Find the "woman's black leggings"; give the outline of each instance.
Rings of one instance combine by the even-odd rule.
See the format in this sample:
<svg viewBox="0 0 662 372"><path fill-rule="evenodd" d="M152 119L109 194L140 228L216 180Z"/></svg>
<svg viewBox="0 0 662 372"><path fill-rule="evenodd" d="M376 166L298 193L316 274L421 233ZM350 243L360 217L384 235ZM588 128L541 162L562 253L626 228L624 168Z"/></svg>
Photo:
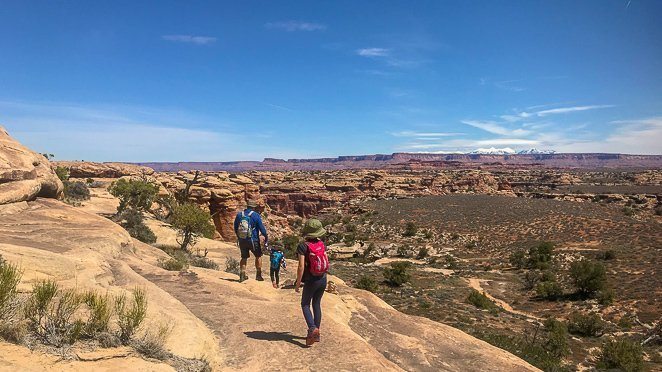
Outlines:
<svg viewBox="0 0 662 372"><path fill-rule="evenodd" d="M280 267L276 269L272 268L270 268L270 273L271 281L273 282L275 281L277 286L278 284L279 286L279 275Z"/></svg>
<svg viewBox="0 0 662 372"><path fill-rule="evenodd" d="M322 317L321 306L321 300L326 288L327 282L326 274L324 277L318 279L306 281L303 287L303 290L301 304L302 310L309 330L320 327ZM311 314L311 302L313 310Z"/></svg>

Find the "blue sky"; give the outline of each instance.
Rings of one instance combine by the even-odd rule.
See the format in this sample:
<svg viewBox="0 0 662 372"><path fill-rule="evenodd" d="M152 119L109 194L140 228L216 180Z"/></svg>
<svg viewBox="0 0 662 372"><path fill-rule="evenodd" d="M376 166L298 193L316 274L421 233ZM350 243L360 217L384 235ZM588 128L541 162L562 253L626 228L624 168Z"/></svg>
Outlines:
<svg viewBox="0 0 662 372"><path fill-rule="evenodd" d="M535 1L194 1L4 1L0 7L0 123L14 136L37 151L54 153L57 159L78 159L102 161L223 161L401 152L471 151L477 148L550 149L562 152L662 153L662 0Z"/></svg>

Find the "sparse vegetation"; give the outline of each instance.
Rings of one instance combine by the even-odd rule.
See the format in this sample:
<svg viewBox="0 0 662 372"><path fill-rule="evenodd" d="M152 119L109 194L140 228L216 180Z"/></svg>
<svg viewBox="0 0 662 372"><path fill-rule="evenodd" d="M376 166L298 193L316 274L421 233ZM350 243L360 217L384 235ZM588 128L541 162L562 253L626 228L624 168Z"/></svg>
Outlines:
<svg viewBox="0 0 662 372"><path fill-rule="evenodd" d="M76 202L90 199L90 192L87 184L83 182L77 181L73 181L75 182L67 180L63 181L64 189L64 193L65 201L70 202Z"/></svg>
<svg viewBox="0 0 662 372"><path fill-rule="evenodd" d="M25 315L29 322L30 328L43 343L59 347L71 344L81 337L85 325L83 321L74 319L74 315L80 307L83 301L82 296L74 289L61 290L56 282L50 280L46 280L35 283L32 293L25 306Z"/></svg>
<svg viewBox="0 0 662 372"><path fill-rule="evenodd" d="M153 232L144 222L144 218L142 212L132 208L127 208L121 213L120 218L121 220L120 225L124 227L131 236L142 242L150 244L156 242L157 238Z"/></svg>
<svg viewBox="0 0 662 372"><path fill-rule="evenodd" d="M359 279L356 284L355 288L366 290L373 293L377 291L378 287L377 282L371 277L366 275L362 275Z"/></svg>
<svg viewBox="0 0 662 372"><path fill-rule="evenodd" d="M403 236L408 237L412 237L416 235L418 230L418 229L415 223L410 221L406 224L405 229L403 233Z"/></svg>
<svg viewBox="0 0 662 372"><path fill-rule="evenodd" d="M579 261L572 263L570 270L571 277L578 293L584 297L589 297L604 289L606 285L606 269L602 263L584 259Z"/></svg>
<svg viewBox="0 0 662 372"><path fill-rule="evenodd" d="M528 267L543 270L549 269L550 267L553 256L554 244L550 242L542 242L537 245L529 249L528 254Z"/></svg>
<svg viewBox="0 0 662 372"><path fill-rule="evenodd" d="M419 250L416 257L417 259L422 260L428 257L429 255L429 251L427 247L425 246L424 246L419 249Z"/></svg>
<svg viewBox="0 0 662 372"><path fill-rule="evenodd" d="M190 260L189 262L191 266L209 269L215 270L219 270L219 265L214 261L208 258L203 256L193 255Z"/></svg>
<svg viewBox="0 0 662 372"><path fill-rule="evenodd" d="M411 264L405 261L399 261L391 263L390 267L385 267L383 270L383 275L386 281L386 283L392 286L400 286L409 281L411 277L408 271Z"/></svg>
<svg viewBox="0 0 662 372"><path fill-rule="evenodd" d="M138 330L145 318L147 309L147 299L145 291L139 288L135 288L132 292L130 307L127 303L126 295L124 293L115 298L115 310L118 319L119 335L120 341L125 345L129 344L134 334Z"/></svg>
<svg viewBox="0 0 662 372"><path fill-rule="evenodd" d="M526 267L528 262L526 255L526 252L522 250L516 250L510 254L509 259L510 264L517 269L522 269Z"/></svg>
<svg viewBox="0 0 662 372"><path fill-rule="evenodd" d="M597 313L582 313L575 311L570 316L568 320L568 329L571 334L578 335L584 337L598 337L603 334L605 327L605 323Z"/></svg>
<svg viewBox="0 0 662 372"><path fill-rule="evenodd" d="M562 288L558 282L554 281L547 281L545 282L541 282L536 285L536 292L537 296L543 299L550 300L555 300L559 298L563 293Z"/></svg>
<svg viewBox="0 0 662 372"><path fill-rule="evenodd" d="M229 273L232 273L238 275L240 274L240 264L238 260L232 257L227 257L226 260L226 266L225 271Z"/></svg>
<svg viewBox="0 0 662 372"><path fill-rule="evenodd" d="M17 266L6 262L0 254L0 338L10 342L19 343L22 339L25 332L24 326L20 319L20 310L21 304L17 294L17 286L23 274Z"/></svg>
<svg viewBox="0 0 662 372"><path fill-rule="evenodd" d="M598 363L598 368L609 370L617 369L629 372L634 372L643 371L644 367L643 360L643 351L641 346L639 343L626 339L618 339L616 340L610 340L604 343L602 346Z"/></svg>
<svg viewBox="0 0 662 372"><path fill-rule="evenodd" d="M61 166L57 166L54 171L59 179L63 182L68 180L69 178L70 173L68 168Z"/></svg>
<svg viewBox="0 0 662 372"><path fill-rule="evenodd" d="M165 361L171 354L165 349L165 343L168 337L171 332L171 328L165 324L161 324L157 328L148 330L144 335L133 342L132 345L139 353L149 358Z"/></svg>
<svg viewBox="0 0 662 372"><path fill-rule="evenodd" d="M146 180L140 179L129 179L121 178L111 184L108 190L111 194L119 199L119 204L117 208L117 215L119 215L127 208L132 208L138 211L144 211L149 209L155 200L159 190L159 187L155 184Z"/></svg>
<svg viewBox="0 0 662 372"><path fill-rule="evenodd" d="M212 238L216 228L210 222L210 216L208 212L201 209L196 205L192 203L187 203L176 206L170 220L172 227L178 231L178 242L182 251L188 252L190 247L194 245L200 237Z"/></svg>
<svg viewBox="0 0 662 372"><path fill-rule="evenodd" d="M483 310L498 311L498 306L490 299L484 294L474 289L472 290L466 299L466 302L471 304L478 308Z"/></svg>

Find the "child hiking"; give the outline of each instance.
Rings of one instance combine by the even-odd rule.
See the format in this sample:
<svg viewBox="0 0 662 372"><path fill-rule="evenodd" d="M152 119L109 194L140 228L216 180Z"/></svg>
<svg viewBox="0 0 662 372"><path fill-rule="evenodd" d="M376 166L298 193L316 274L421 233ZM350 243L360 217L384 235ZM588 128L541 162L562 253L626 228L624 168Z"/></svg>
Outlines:
<svg viewBox="0 0 662 372"><path fill-rule="evenodd" d="M327 234L320 221L316 219L311 219L306 222L302 232L304 242L300 244L297 249L298 261L297 279L295 285L295 291L298 292L302 282L304 283L301 305L303 314L308 328L306 340L306 345L310 346L316 342L320 342L320 328L322 315L321 304L321 300L324 294L327 283L327 272L329 267L329 263L325 245L320 238Z"/></svg>
<svg viewBox="0 0 662 372"><path fill-rule="evenodd" d="M286 269L286 262L284 258L284 254L280 247L272 247L270 255L270 275L273 287L275 288L279 288L279 278L280 268Z"/></svg>

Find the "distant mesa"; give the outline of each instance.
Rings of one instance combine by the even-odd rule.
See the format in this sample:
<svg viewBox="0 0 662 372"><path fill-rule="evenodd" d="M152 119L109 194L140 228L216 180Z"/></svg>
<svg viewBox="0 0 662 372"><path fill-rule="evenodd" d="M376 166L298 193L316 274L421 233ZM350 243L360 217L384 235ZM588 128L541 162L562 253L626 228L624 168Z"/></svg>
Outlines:
<svg viewBox="0 0 662 372"><path fill-rule="evenodd" d="M528 150L516 151L510 148L482 148L468 153L403 153L341 156L333 158L297 159L266 158L262 161L206 162L143 162L135 164L151 168L158 172L171 172L197 170L210 172L219 171L235 172L254 171L294 171L369 169L405 169L486 167L508 167L577 168L585 169L606 168L636 168L657 169L662 168L662 155L640 155L605 153L558 153L553 150L541 150L533 148Z"/></svg>

